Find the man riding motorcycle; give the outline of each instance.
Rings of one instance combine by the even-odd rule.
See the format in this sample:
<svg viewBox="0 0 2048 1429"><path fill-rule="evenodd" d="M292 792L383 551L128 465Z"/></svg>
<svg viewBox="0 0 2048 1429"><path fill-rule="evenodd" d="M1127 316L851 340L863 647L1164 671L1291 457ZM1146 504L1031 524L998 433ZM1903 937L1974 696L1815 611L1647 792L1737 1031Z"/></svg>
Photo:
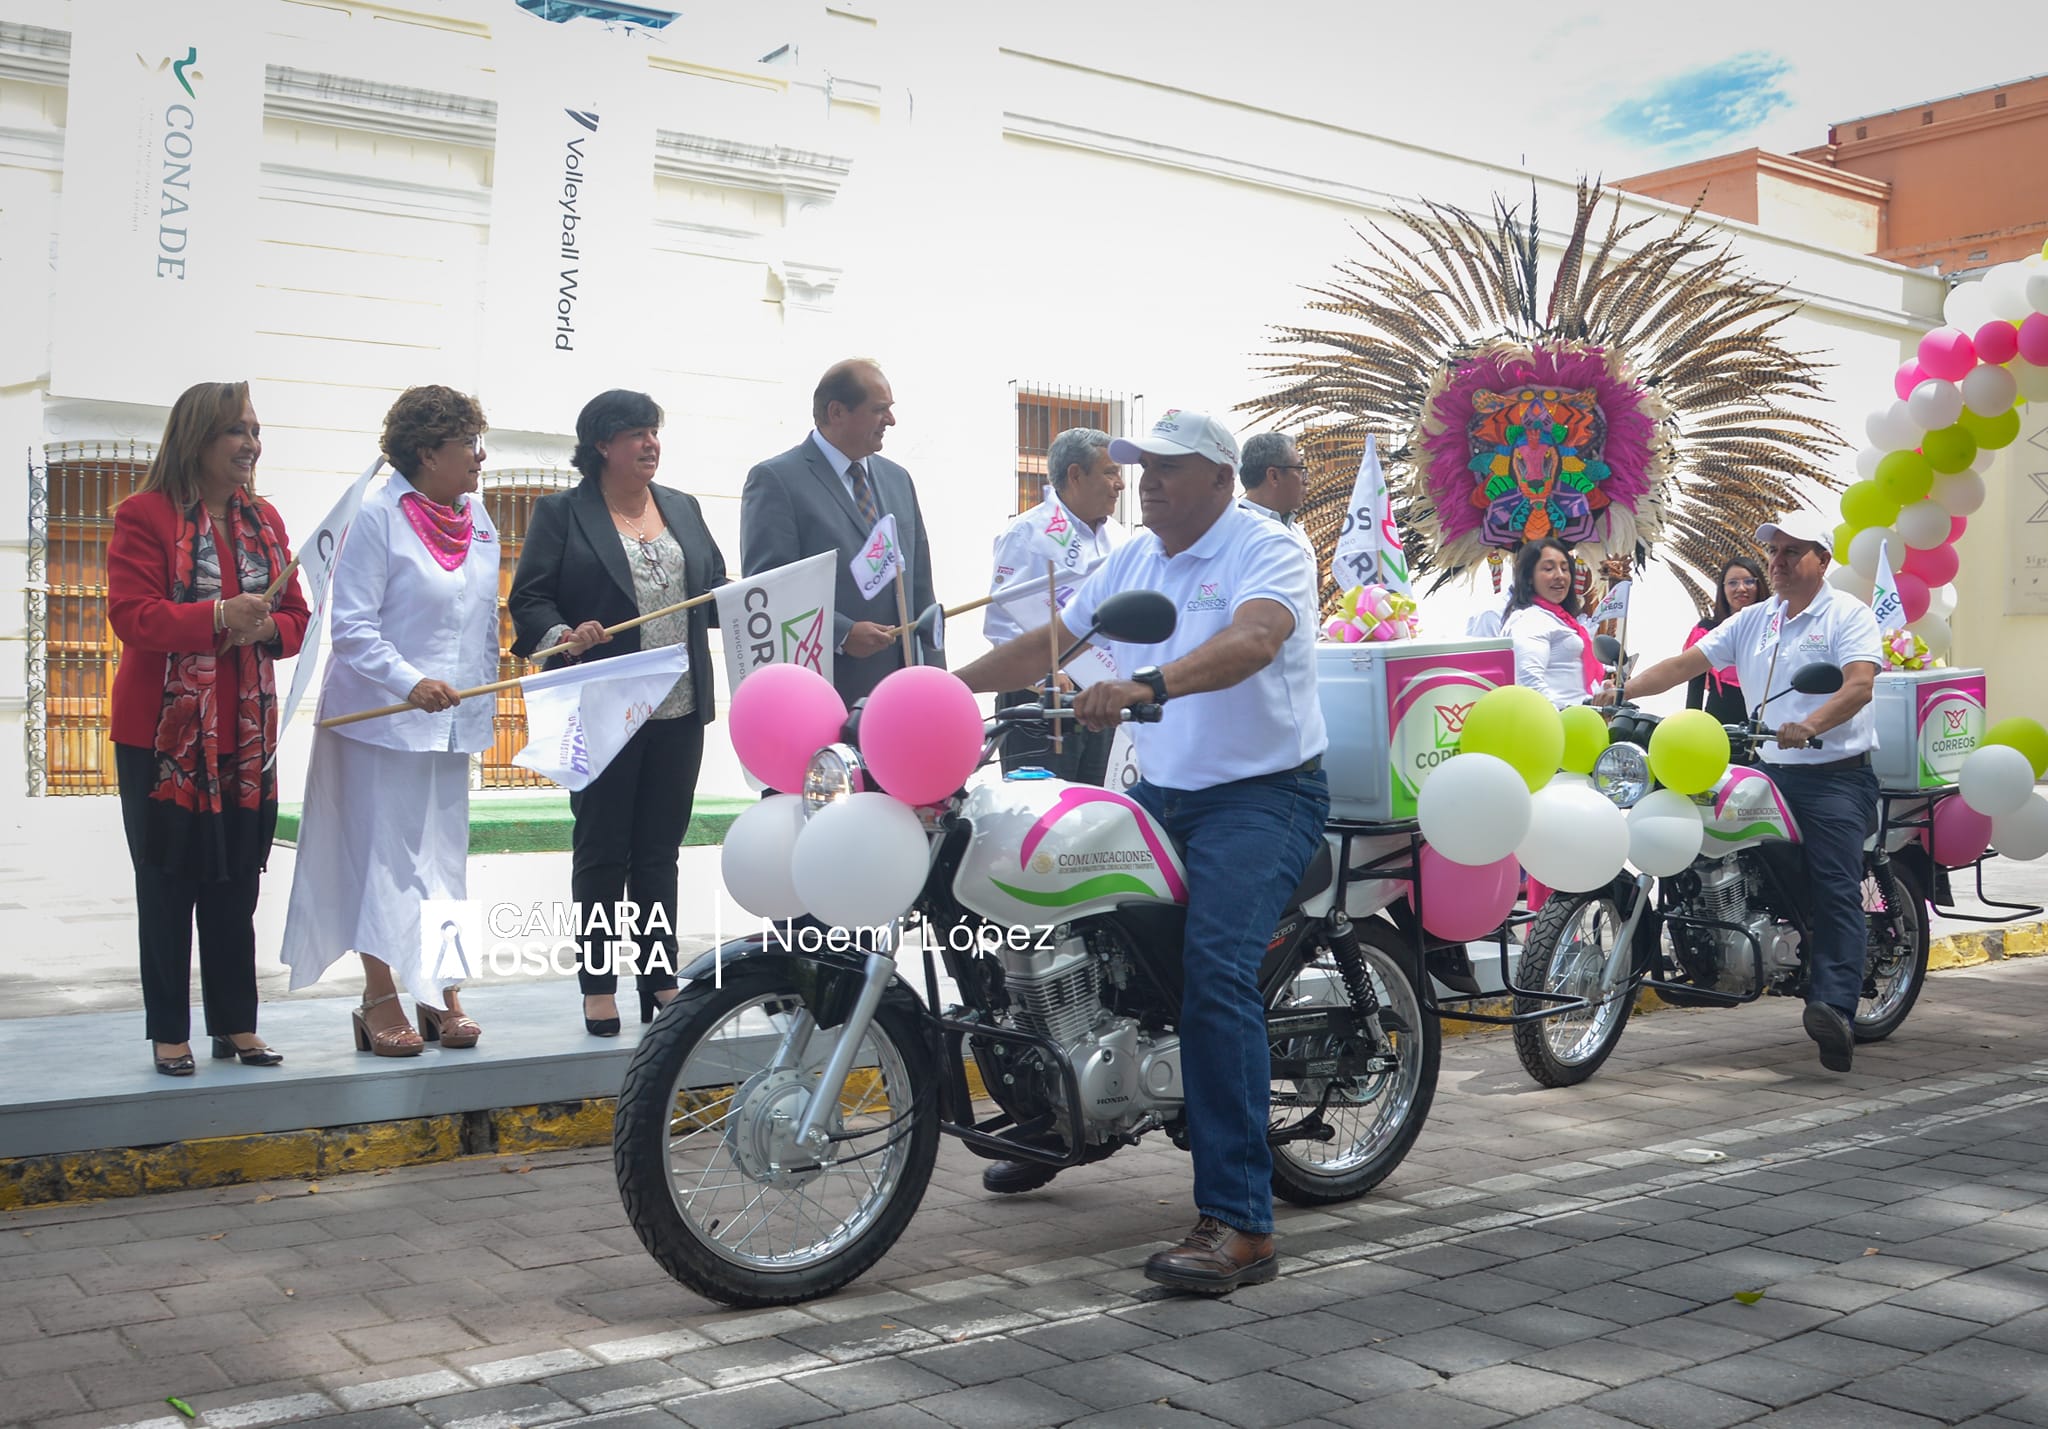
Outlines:
<svg viewBox="0 0 2048 1429"><path fill-rule="evenodd" d="M1257 974L1276 922L1322 836L1330 801L1320 760L1328 741L1314 686L1315 574L1284 527L1238 509L1233 499L1238 446L1221 420L1179 408L1163 415L1146 438L1111 443L1112 459L1142 464L1139 493L1146 529L1106 559L1054 621L1060 650L1071 644L1070 627L1086 630L1101 599L1124 589L1158 589L1172 597L1180 620L1173 636L1158 646L1116 647L1120 674L1080 692L1074 710L1089 728L1110 727L1125 707L1166 703L1160 724L1134 730L1143 777L1129 792L1180 843L1189 879L1181 1032L1189 1053L1183 1073L1199 1223L1178 1246L1149 1258L1146 1277L1174 1288L1214 1294L1275 1277L1269 1139L1271 1056ZM1049 638L1042 627L1007 643L958 673L977 691L1012 690L1043 674ZM1022 1163L999 1163L985 1179L993 1190L1022 1190Z"/></svg>
<svg viewBox="0 0 2048 1429"><path fill-rule="evenodd" d="M1867 931L1862 901L1863 844L1877 826L1879 795L1869 756L1877 744L1870 704L1875 677L1883 663L1880 632L1870 607L1825 582L1832 536L1824 516L1800 510L1758 528L1756 538L1767 545L1772 600L1749 606L1682 653L1651 666L1627 685L1630 696L1655 695L1710 671L1735 665L1740 687L1759 700L1788 689L1791 677L1803 666L1827 661L1843 669L1841 689L1827 696L1787 692L1778 700L1776 744L1759 752L1799 824L1807 858L1813 931L1810 992L1802 1022L1827 1070L1849 1072L1854 1048L1853 1020L1862 989Z"/></svg>

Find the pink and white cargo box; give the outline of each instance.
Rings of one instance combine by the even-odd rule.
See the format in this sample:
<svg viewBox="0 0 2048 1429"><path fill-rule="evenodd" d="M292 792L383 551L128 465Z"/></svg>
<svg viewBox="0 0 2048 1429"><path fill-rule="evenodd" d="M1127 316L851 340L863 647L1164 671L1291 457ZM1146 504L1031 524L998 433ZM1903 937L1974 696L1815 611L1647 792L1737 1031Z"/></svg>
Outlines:
<svg viewBox="0 0 2048 1429"><path fill-rule="evenodd" d="M1418 792L1433 768L1457 753L1465 716L1478 699L1493 688L1514 682L1512 647L1505 638L1319 644L1316 648L1320 701L1331 742L1324 763L1332 793L1332 818L1380 822L1414 818Z"/></svg>
<svg viewBox="0 0 2048 1429"><path fill-rule="evenodd" d="M1986 728L1986 679L1980 669L1934 669L1925 671L1880 673L1875 679L1872 702L1878 744L1871 760L1881 788L1889 790L1931 789L1955 784L1962 760L1979 746Z"/></svg>

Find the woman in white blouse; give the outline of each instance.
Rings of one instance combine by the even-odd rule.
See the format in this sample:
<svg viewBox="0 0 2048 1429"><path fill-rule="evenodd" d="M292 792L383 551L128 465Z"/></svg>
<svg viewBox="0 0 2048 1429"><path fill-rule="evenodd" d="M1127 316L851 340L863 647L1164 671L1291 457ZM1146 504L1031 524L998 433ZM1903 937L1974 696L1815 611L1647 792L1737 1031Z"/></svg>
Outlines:
<svg viewBox="0 0 2048 1429"><path fill-rule="evenodd" d="M1512 642L1518 683L1536 689L1560 708L1590 701L1601 694L1606 675L1592 649L1592 637L1579 618L1580 607L1573 583L1572 557L1566 545L1552 537L1527 542L1515 557L1513 597L1503 632Z"/></svg>

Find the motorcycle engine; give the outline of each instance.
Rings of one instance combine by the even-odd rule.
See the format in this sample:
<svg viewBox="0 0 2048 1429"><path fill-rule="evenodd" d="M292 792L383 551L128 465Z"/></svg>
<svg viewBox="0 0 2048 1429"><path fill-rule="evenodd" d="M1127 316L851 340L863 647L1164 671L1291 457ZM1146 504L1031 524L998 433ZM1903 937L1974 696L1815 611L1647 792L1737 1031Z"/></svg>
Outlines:
<svg viewBox="0 0 2048 1429"><path fill-rule="evenodd" d="M1740 925L1761 951L1764 983L1798 968L1798 935L1794 926L1749 902L1750 882L1738 860L1730 857L1694 873L1700 888L1687 902L1685 911L1692 916ZM1707 964L1693 967L1695 980L1718 991L1741 996L1753 991L1750 943L1741 932L1718 929L1690 931L1685 941L1695 956L1691 961Z"/></svg>
<svg viewBox="0 0 2048 1429"><path fill-rule="evenodd" d="M995 1061L1007 1074L1006 1089L1018 1096L1011 1108L1021 1121L1050 1110L1062 1135L1072 1144L1101 1142L1127 1130L1150 1114L1179 1110L1182 1097L1178 1035L1152 1035L1130 1017L1115 1015L1101 996L1108 957L1091 947L1083 935L1070 932L1050 950L1004 948L1000 954L1015 1027L1053 1040L1073 1073L1087 1124L1072 1128L1059 1073L1042 1051L980 1043L973 1048L986 1080Z"/></svg>

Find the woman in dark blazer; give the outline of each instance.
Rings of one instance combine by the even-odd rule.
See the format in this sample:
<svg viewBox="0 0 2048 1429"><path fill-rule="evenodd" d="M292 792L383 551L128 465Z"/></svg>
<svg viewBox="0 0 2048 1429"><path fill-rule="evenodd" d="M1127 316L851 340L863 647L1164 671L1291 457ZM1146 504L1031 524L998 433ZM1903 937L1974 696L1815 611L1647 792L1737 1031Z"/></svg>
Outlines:
<svg viewBox="0 0 2048 1429"><path fill-rule="evenodd" d="M573 463L584 479L574 488L542 498L533 510L508 602L516 630L513 652L521 657L566 641L568 652L550 662L598 659L687 642L690 668L600 776L570 798L573 815L572 895L577 905L585 1026L595 1036L619 1033L613 941L635 941L642 1022L674 995L679 848L688 826L702 756L704 728L715 716L708 636L712 602L607 637L603 629L704 593L726 582L726 565L692 495L653 483L659 467L662 411L645 393L612 390L592 399L579 414ZM639 929L631 939L621 930L615 909L630 903ZM603 910L593 934L593 909Z"/></svg>

